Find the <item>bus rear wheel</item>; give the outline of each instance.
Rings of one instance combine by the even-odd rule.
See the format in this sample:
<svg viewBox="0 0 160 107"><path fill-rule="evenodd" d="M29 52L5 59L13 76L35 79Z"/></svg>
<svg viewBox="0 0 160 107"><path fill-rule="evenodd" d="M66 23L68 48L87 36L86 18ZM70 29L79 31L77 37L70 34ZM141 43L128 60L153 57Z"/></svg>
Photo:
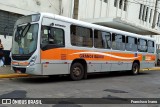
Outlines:
<svg viewBox="0 0 160 107"><path fill-rule="evenodd" d="M139 70L140 68L138 63L134 62L132 66L131 74L133 75L137 75L139 72Z"/></svg>
<svg viewBox="0 0 160 107"><path fill-rule="evenodd" d="M71 79L75 81L80 80L84 77L84 68L82 64L80 63L75 63L73 64L72 65L70 71L70 75Z"/></svg>

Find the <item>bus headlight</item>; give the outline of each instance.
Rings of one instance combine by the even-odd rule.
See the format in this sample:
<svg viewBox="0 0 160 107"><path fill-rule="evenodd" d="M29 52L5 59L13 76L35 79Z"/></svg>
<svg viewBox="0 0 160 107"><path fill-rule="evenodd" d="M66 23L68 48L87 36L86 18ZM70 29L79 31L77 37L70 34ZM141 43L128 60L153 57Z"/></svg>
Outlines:
<svg viewBox="0 0 160 107"><path fill-rule="evenodd" d="M33 56L35 57L31 57L33 58L31 59L29 65L30 63L30 66L34 65L36 60L37 56Z"/></svg>

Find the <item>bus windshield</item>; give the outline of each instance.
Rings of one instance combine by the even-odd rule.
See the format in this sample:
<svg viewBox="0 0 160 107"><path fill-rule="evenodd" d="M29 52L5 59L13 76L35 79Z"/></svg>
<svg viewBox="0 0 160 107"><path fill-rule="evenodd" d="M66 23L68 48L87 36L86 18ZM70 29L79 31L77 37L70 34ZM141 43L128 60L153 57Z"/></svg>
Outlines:
<svg viewBox="0 0 160 107"><path fill-rule="evenodd" d="M26 54L24 55L28 54L32 54L35 51L37 46L38 32L38 24L32 24L28 23L27 25L19 26L16 27L14 34L13 43L12 50L12 54Z"/></svg>

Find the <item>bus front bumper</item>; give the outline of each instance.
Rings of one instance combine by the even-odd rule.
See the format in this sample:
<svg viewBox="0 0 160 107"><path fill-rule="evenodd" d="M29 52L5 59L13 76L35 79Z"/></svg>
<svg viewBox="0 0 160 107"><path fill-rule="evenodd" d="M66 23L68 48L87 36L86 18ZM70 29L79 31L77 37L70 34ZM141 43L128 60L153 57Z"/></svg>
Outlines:
<svg viewBox="0 0 160 107"><path fill-rule="evenodd" d="M30 65L28 66L16 66L12 65L12 67L15 73L24 73L34 75L42 75L41 64L35 64L31 66Z"/></svg>

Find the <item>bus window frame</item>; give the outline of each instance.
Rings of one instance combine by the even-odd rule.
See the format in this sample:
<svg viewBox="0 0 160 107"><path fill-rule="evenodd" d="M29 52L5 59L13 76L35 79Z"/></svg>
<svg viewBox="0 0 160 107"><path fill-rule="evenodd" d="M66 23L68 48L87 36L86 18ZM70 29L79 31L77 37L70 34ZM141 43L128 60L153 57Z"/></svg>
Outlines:
<svg viewBox="0 0 160 107"><path fill-rule="evenodd" d="M113 33L109 32L103 30L95 29L93 31L94 36L93 39L94 44L94 48L101 49L112 49L112 34ZM109 48L105 48L105 46L101 47L103 48L97 47L95 47L95 31L105 32L106 33L110 34L110 47ZM101 37L103 41L102 34L101 36ZM106 39L105 37L105 41L106 43Z"/></svg>
<svg viewBox="0 0 160 107"><path fill-rule="evenodd" d="M111 35L111 49L114 50L121 51L126 51L126 35L121 34L112 32ZM120 35L118 36L122 36L122 42L118 42L114 41L117 43L123 43L125 44L124 49L123 50L121 49L114 49L113 46L113 34L115 34L115 36ZM124 43L123 40L123 35L125 39ZM115 40L116 40L116 39L115 38ZM116 46L116 48L117 48L117 47Z"/></svg>
<svg viewBox="0 0 160 107"><path fill-rule="evenodd" d="M126 35L125 37L126 37L125 41L126 40L125 44L127 44L125 46L125 50L128 51L133 52L137 52L138 50L138 38L136 37ZM134 45L136 45L137 48L136 51L132 50L127 50L126 46L127 46L129 39L128 41L129 37L134 39ZM135 44L135 39L136 39L136 43Z"/></svg>
<svg viewBox="0 0 160 107"><path fill-rule="evenodd" d="M141 52L148 53L148 40L147 39L139 38L138 39L138 52ZM145 45L140 45L140 40L145 40L146 42L146 48L147 47L146 51L140 51L139 46L145 46Z"/></svg>
<svg viewBox="0 0 160 107"><path fill-rule="evenodd" d="M71 24L70 26L70 44L73 46L81 47L85 47L92 48L94 45L94 39L93 41L94 34L93 29L88 27L83 26L76 24L78 25L74 24ZM74 45L72 42L72 34L73 36L72 32L72 28L71 27L74 26L88 29L89 30L90 30L91 35L88 37L90 37L92 41L92 45L90 46L84 46ZM79 36L79 35L77 36L82 37L84 36Z"/></svg>
<svg viewBox="0 0 160 107"><path fill-rule="evenodd" d="M63 45L49 44L51 43L45 44L47 45L43 46L42 41L42 32L40 35L40 46L43 51L46 50L57 48L60 48L65 47L65 33L64 29L52 26L42 25L41 26L41 33L42 31L42 26L48 28L47 30L49 31L49 27L50 28L61 29L63 33ZM48 37L47 39L48 41L49 42L49 36L50 38L49 34L50 35L48 31L48 35L47 33ZM50 29L50 30L51 30L52 29Z"/></svg>
<svg viewBox="0 0 160 107"><path fill-rule="evenodd" d="M155 53L155 50L152 52L150 52L148 51L149 49L149 44L148 46L149 42L150 42L154 43L152 44L154 47L151 47L155 49L155 45L155 41L149 40L148 39L147 45L147 52L150 53Z"/></svg>

